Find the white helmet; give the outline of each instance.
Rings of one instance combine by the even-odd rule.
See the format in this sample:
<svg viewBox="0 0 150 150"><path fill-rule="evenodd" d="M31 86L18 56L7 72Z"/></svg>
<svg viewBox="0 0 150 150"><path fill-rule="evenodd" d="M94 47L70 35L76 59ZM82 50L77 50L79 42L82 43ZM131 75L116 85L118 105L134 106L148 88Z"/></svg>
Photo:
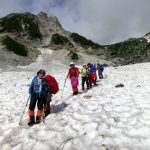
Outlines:
<svg viewBox="0 0 150 150"><path fill-rule="evenodd" d="M70 62L70 66L73 65L75 65L74 62Z"/></svg>

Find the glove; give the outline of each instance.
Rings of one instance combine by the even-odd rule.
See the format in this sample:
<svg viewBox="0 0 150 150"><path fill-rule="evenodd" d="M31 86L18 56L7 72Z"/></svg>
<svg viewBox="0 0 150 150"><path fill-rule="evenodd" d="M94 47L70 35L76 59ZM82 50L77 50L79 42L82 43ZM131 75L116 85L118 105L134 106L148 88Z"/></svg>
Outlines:
<svg viewBox="0 0 150 150"><path fill-rule="evenodd" d="M50 103L52 100L53 99L47 99L47 103Z"/></svg>

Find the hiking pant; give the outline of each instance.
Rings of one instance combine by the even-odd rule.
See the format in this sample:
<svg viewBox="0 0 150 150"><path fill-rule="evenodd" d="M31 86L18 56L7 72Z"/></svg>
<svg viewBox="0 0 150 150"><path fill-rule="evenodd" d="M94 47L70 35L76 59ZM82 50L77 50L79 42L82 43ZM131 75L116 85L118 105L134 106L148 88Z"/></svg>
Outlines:
<svg viewBox="0 0 150 150"><path fill-rule="evenodd" d="M29 110L34 111L36 104L37 102L37 106L38 110L42 110L43 108L43 104L44 104L46 100L46 96L42 94L41 93L40 97L38 93L33 93L31 96L31 98L29 106Z"/></svg>
<svg viewBox="0 0 150 150"><path fill-rule="evenodd" d="M70 78L71 83L73 92L73 96L74 95L78 94L78 77L74 76Z"/></svg>
<svg viewBox="0 0 150 150"><path fill-rule="evenodd" d="M39 118L39 120L42 116L43 112L43 106L46 100L46 96L42 94L40 95L37 93L33 93L31 96L29 107L29 116L30 118L34 117L34 110L37 102L37 109L38 107L37 115Z"/></svg>
<svg viewBox="0 0 150 150"><path fill-rule="evenodd" d="M44 117L48 116L51 112L51 107L49 102L46 102L44 105L44 109L45 113L44 111L45 115Z"/></svg>
<svg viewBox="0 0 150 150"><path fill-rule="evenodd" d="M103 78L103 74L102 71L100 71L98 70L99 79L102 79Z"/></svg>
<svg viewBox="0 0 150 150"><path fill-rule="evenodd" d="M88 89L89 87L88 77L82 77L82 88L84 91L84 87L85 81Z"/></svg>
<svg viewBox="0 0 150 150"><path fill-rule="evenodd" d="M51 110L50 102L52 101L51 97L52 99L52 94L48 92L46 96L46 101L44 103L44 111L45 115L44 113L45 116L44 117L48 116L50 114Z"/></svg>
<svg viewBox="0 0 150 150"><path fill-rule="evenodd" d="M92 87L92 75L90 74L89 73L88 78L89 87Z"/></svg>
<svg viewBox="0 0 150 150"><path fill-rule="evenodd" d="M96 73L92 73L91 75L92 79L92 82L95 86L96 84L96 80L97 78Z"/></svg>

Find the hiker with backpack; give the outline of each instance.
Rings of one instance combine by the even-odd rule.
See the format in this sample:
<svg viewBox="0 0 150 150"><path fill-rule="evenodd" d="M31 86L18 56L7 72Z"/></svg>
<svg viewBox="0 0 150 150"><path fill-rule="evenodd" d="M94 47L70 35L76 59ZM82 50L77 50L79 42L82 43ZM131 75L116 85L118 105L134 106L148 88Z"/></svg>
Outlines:
<svg viewBox="0 0 150 150"><path fill-rule="evenodd" d="M92 86L92 77L91 73L92 75L91 71L90 73L91 63L88 63L87 66L89 72L88 77L89 88L93 87Z"/></svg>
<svg viewBox="0 0 150 150"><path fill-rule="evenodd" d="M82 78L82 91L86 90L85 89L84 85L86 81L87 90L88 88L89 90L89 83L88 79L89 71L86 65L87 64L83 64L83 67L80 73Z"/></svg>
<svg viewBox="0 0 150 150"><path fill-rule="evenodd" d="M52 95L57 93L59 90L58 82L56 80L52 75L46 75L44 78L44 79L46 83L47 93L46 100L44 104L44 118L50 114L51 110L50 102L52 101Z"/></svg>
<svg viewBox="0 0 150 150"><path fill-rule="evenodd" d="M93 64L89 63L88 63L89 77L89 84L91 88L93 83L95 86L96 84L97 77L96 72L96 68Z"/></svg>
<svg viewBox="0 0 150 150"><path fill-rule="evenodd" d="M97 66L98 73L99 77L99 79L102 79L103 77L104 66L103 65L98 63Z"/></svg>
<svg viewBox="0 0 150 150"><path fill-rule="evenodd" d="M42 118L43 112L43 106L46 100L47 96L47 92L46 83L44 79L45 74L46 74L45 70L41 69L40 69L34 77L29 88L29 93L31 98L30 99L29 110L28 115L29 113L29 120L28 125L31 126L36 123L40 123ZM35 112L34 112L36 104L37 104L37 110L38 108L37 113L35 118Z"/></svg>
<svg viewBox="0 0 150 150"><path fill-rule="evenodd" d="M69 78L70 78L71 83L73 92L73 95L77 95L78 93L78 82L79 74L79 70L76 66L75 68L75 65L72 61L70 64L70 68L67 75L66 79Z"/></svg>

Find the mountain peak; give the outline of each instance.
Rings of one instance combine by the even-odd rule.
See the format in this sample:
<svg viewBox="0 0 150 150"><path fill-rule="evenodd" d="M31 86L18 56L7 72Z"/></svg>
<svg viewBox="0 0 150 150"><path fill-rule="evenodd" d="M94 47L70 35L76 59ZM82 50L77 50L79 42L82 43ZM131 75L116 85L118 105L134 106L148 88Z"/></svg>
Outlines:
<svg viewBox="0 0 150 150"><path fill-rule="evenodd" d="M47 13L43 12L41 12L36 15L41 18L48 19L48 17Z"/></svg>

